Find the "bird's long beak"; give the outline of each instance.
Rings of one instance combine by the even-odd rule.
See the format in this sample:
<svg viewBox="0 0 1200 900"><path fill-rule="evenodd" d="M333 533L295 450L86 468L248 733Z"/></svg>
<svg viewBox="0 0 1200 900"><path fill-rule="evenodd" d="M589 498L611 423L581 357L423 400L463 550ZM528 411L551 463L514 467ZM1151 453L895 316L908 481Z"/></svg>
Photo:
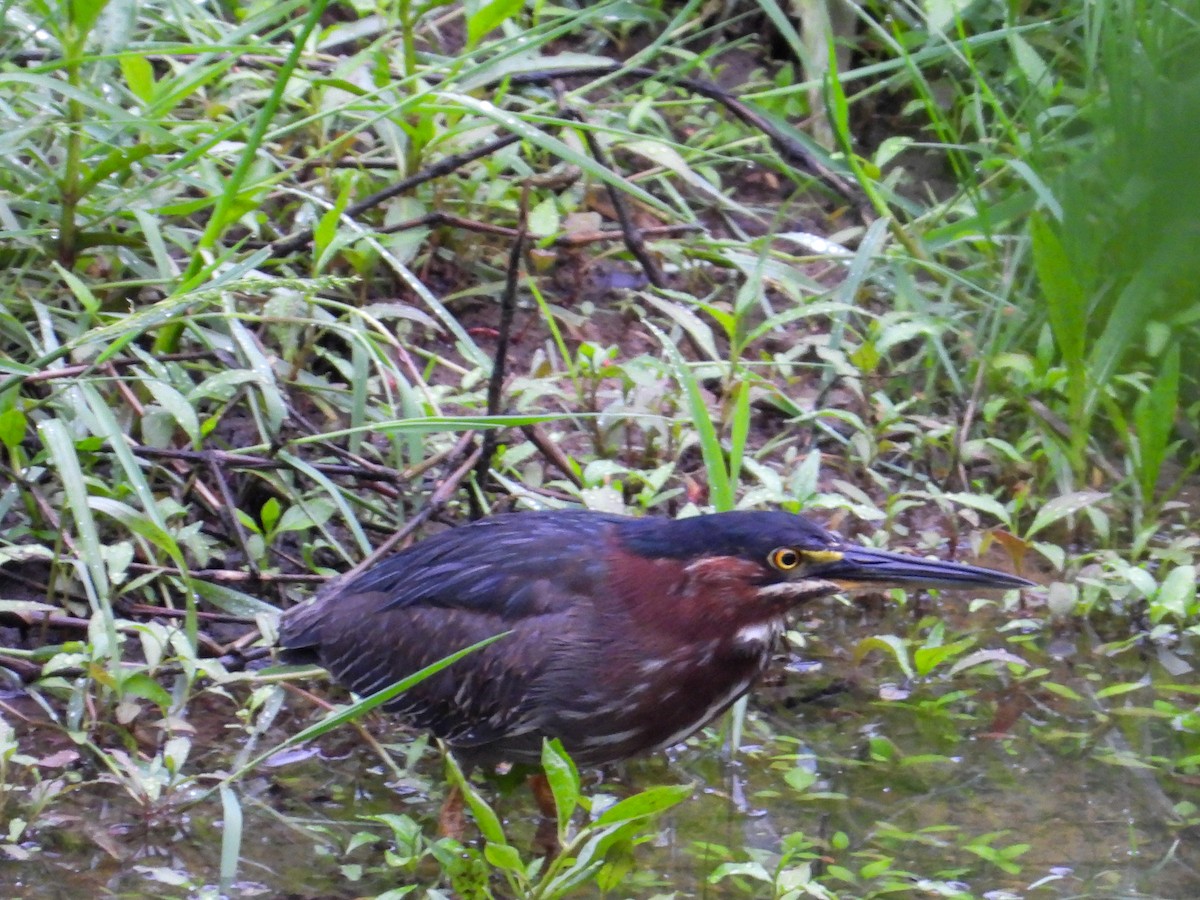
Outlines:
<svg viewBox="0 0 1200 900"><path fill-rule="evenodd" d="M1023 578L994 570L958 563L927 559L865 547L848 546L840 548L841 558L807 568L805 576L821 578L837 583L844 589L896 587L907 588L963 589L1019 589L1035 586L1035 583Z"/></svg>

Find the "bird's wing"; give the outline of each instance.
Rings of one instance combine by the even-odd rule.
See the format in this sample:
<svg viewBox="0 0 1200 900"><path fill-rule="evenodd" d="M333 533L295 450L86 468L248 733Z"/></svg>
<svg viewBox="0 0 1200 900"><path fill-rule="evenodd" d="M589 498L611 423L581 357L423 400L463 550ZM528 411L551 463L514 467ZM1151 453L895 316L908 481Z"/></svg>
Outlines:
<svg viewBox="0 0 1200 900"><path fill-rule="evenodd" d="M390 558L313 603L289 610L281 622L280 641L285 661L316 662L359 695L378 691L465 647L506 631L511 633L391 700L386 707L457 746L483 745L537 727L538 717L530 689L547 667L549 652L578 623L581 612L605 583L605 516L522 515L495 518L437 535Z"/></svg>

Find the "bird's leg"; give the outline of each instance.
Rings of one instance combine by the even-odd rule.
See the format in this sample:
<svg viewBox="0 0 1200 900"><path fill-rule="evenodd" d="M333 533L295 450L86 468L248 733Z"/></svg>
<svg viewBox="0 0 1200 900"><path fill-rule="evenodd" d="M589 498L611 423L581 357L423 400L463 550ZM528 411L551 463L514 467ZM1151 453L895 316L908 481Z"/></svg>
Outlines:
<svg viewBox="0 0 1200 900"><path fill-rule="evenodd" d="M548 819L557 819L557 805L546 775L541 772L529 776L528 783L542 817Z"/></svg>
<svg viewBox="0 0 1200 900"><path fill-rule="evenodd" d="M533 795L541 816L533 841L534 850L549 859L556 857L561 850L558 833L557 805L545 773L539 772L529 777L528 784Z"/></svg>
<svg viewBox="0 0 1200 900"><path fill-rule="evenodd" d="M464 796L459 786L455 785L450 787L439 814L438 823L439 834L461 842L465 833L466 824Z"/></svg>

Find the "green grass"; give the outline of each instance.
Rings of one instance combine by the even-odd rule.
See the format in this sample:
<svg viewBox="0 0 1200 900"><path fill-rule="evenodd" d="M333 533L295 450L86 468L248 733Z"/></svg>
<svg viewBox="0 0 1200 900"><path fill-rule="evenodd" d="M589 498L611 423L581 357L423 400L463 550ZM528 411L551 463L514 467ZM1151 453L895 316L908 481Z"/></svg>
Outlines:
<svg viewBox="0 0 1200 900"><path fill-rule="evenodd" d="M804 84L787 27L772 56L767 23L786 21L783 4L730 4L726 20L704 3L189 4L25 0L0 6L0 564L0 670L31 683L0 733L0 850L23 862L61 839L71 798L123 795L143 822L165 821L252 757L221 759L207 725L219 705L224 737L250 747L303 732L312 708L282 688L287 673L245 671L238 654L272 635L277 611L311 593L314 579L348 569L409 523L485 510L573 504L665 516L760 505L809 510L861 540L1012 561L1048 589L985 609L1006 621L976 634L949 610L853 642L879 676L927 686L909 702L934 736L956 727L933 707L987 725L974 698L1016 683L1065 720L1020 719L1039 746L1150 769L1178 827L1195 822L1195 693L1186 686L1196 642L1196 433L1200 425L1200 308L1195 299L1200 3L1129 0L1087 4L862 4L851 57L831 84ZM666 871L637 871L655 816L680 800L671 784L646 787L647 809L559 829L579 856L542 870L503 826L465 850L410 835L415 819L372 819L375 839L415 842L387 865L429 884L504 883L511 894L542 897L635 874L644 893L671 882ZM886 859L933 837L919 829L849 834L846 846L795 831L772 860L696 851L721 889L866 895L921 878ZM979 828L947 838L967 861L936 878L976 886L1022 865L1023 842ZM522 226L529 234L501 411L489 416L486 398L511 244ZM1120 675L1098 667L1083 690L1044 651L1062 633L1122 659ZM227 843L210 880L245 877L237 815L258 814L238 785L222 790ZM779 140L794 140L854 188L848 200L782 158ZM666 286L646 285L609 193L622 197ZM681 80L722 81L777 138ZM483 483L466 463L486 430L499 441ZM592 65L598 74L529 82L529 72ZM70 744L73 769L38 767L60 740ZM804 126L824 115L837 145L819 149ZM753 708L732 743L770 732ZM316 846L320 830L277 813ZM370 205L362 202L406 178L408 188ZM868 758L891 766L885 745L870 745ZM612 59L657 75L613 73ZM810 109L811 87L823 87L825 109Z"/></svg>

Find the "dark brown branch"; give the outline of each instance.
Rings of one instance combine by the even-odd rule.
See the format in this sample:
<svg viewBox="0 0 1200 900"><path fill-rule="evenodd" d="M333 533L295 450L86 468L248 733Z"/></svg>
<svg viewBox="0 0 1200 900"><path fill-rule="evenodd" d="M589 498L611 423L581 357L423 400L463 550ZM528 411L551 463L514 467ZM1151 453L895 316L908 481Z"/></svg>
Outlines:
<svg viewBox="0 0 1200 900"><path fill-rule="evenodd" d="M519 230L511 248L507 267L505 288L502 294L497 343L492 371L489 380L487 395L487 416L499 415L511 329L520 279L520 263L523 256L527 227L528 188L526 187L521 198ZM476 482L483 490L499 436L494 428L484 432L480 456L476 470ZM482 509L474 508L473 513L482 514Z"/></svg>
<svg viewBox="0 0 1200 900"><path fill-rule="evenodd" d="M554 443L538 424L522 426L522 430L526 437L552 465L577 487L583 487L582 480L570 463L569 459L558 445Z"/></svg>
<svg viewBox="0 0 1200 900"><path fill-rule="evenodd" d="M657 262L646 248L641 231L637 226L631 213L624 193L611 184L606 183L605 188L616 213L626 247L638 261L649 282L654 286L661 289L667 287L666 279ZM566 114L580 122L585 127L581 129L591 155L605 168L611 171L613 167L591 128L587 127L586 119L577 110L565 110Z"/></svg>
<svg viewBox="0 0 1200 900"><path fill-rule="evenodd" d="M241 570L227 569L202 569L187 571L188 576L199 581L234 584L243 583L265 584L276 583L322 583L328 580L326 576L310 574L268 573L264 572L252 573ZM134 562L129 565L130 570L145 573L154 573L182 577L185 573L176 567Z"/></svg>
<svg viewBox="0 0 1200 900"><path fill-rule="evenodd" d="M215 450L202 450L198 451L166 448L153 448L139 445L131 447L135 455L153 459L175 459L205 465L218 465L230 468L251 469L289 469L294 467L284 461L235 452ZM310 463L313 469L328 475L352 477L361 480L406 481L410 479L412 470L403 472L363 460L350 464Z"/></svg>
<svg viewBox="0 0 1200 900"><path fill-rule="evenodd" d="M471 162L494 153L520 140L518 135L508 134L468 151L446 157L418 172L346 208L343 215L352 218L424 183L449 174ZM308 244L313 239L314 229L309 228L277 241L271 245L271 257L282 257L294 252Z"/></svg>
<svg viewBox="0 0 1200 900"><path fill-rule="evenodd" d="M746 124L766 135L782 158L792 167L815 177L831 191L854 205L861 217L871 213L869 204L861 192L828 168L818 155L798 138L783 131L766 116L711 81L661 72L647 67L625 67L620 61L604 65L571 67L515 73L505 76L511 85L544 84L563 78L609 75L642 79L660 79L712 100L722 105Z"/></svg>
<svg viewBox="0 0 1200 900"><path fill-rule="evenodd" d="M401 529L392 535L349 571L328 581L318 592L319 597L336 585L343 584L376 563L415 532L418 527L443 508L475 465L480 456L480 448L472 448L473 435L467 432L456 442L454 455L467 454L465 461L459 466L432 492L422 508L412 515Z"/></svg>

